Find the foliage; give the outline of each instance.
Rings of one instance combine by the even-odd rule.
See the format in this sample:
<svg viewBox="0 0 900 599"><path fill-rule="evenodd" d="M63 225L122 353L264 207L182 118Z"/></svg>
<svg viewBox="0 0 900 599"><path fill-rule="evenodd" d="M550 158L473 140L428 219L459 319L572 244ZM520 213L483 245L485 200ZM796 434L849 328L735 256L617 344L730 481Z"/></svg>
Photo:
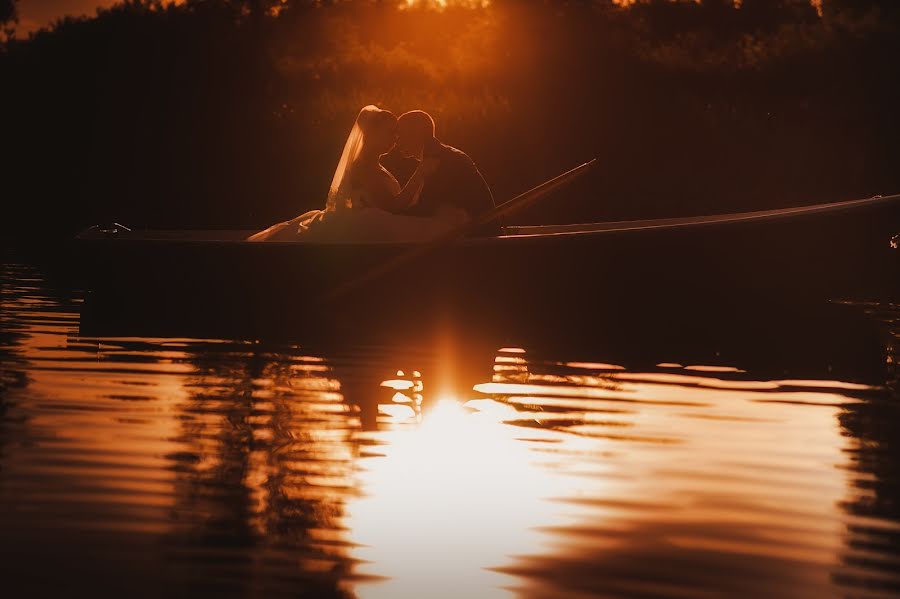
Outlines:
<svg viewBox="0 0 900 599"><path fill-rule="evenodd" d="M18 20L17 0L0 0L0 31L7 40L14 35L15 25Z"/></svg>
<svg viewBox="0 0 900 599"><path fill-rule="evenodd" d="M17 20L17 11L16 0L0 0L0 25Z"/></svg>

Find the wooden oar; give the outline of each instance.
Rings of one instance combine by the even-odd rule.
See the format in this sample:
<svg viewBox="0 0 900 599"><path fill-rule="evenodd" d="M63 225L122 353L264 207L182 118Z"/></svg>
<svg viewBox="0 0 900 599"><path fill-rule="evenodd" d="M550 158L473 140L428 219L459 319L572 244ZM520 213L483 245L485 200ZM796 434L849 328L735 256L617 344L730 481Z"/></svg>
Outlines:
<svg viewBox="0 0 900 599"><path fill-rule="evenodd" d="M507 216L544 198L554 191L585 174L598 164L598 159L595 158L553 178L474 218L459 226L452 229L429 242L415 247L373 268L358 278L345 282L324 295L320 300L324 302L332 302L370 282L378 279L411 262L435 251L477 230L481 227L502 217Z"/></svg>
<svg viewBox="0 0 900 599"><path fill-rule="evenodd" d="M464 236L484 225L533 204L556 190L588 172L598 164L598 159L595 158L587 162L555 177L525 192L470 221L461 226L456 230L449 233L453 235L451 241Z"/></svg>

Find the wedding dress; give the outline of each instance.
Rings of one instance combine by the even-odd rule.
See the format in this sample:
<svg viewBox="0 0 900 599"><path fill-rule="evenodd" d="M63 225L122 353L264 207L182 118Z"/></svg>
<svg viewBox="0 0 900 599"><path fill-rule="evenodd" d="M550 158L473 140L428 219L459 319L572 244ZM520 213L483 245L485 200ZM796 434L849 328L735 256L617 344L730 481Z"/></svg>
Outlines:
<svg viewBox="0 0 900 599"><path fill-rule="evenodd" d="M249 237L248 241L295 241L332 244L421 242L434 238L460 224L455 214L442 214L426 217L397 215L370 205L367 201L370 191L353 183L350 174L360 158L365 140L364 129L359 122L369 113L380 109L370 105L361 111L347 139L327 196L325 208L321 210L312 210L290 220L272 226Z"/></svg>

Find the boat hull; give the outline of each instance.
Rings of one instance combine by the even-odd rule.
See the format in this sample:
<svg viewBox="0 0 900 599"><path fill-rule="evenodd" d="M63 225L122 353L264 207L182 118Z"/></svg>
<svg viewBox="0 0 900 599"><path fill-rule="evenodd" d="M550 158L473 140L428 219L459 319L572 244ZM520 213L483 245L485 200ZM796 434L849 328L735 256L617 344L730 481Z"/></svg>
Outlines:
<svg viewBox="0 0 900 599"><path fill-rule="evenodd" d="M254 243L188 238L150 239L119 237L80 240L79 248L91 292L90 304L95 313L125 312L146 314L146 319L225 322L250 336L299 328L417 327L423 322L455 320L474 326L496 326L502 323L544 323L548 326L576 326L601 313L679 314L742 309L748 305L786 305L838 299L896 301L900 296L900 252L890 249L890 237L900 229L900 212L895 201L852 211L820 213L804 217L692 227L669 227L559 235L523 235L484 239L468 239L440 246L422 248L400 245L318 245L299 243Z"/></svg>

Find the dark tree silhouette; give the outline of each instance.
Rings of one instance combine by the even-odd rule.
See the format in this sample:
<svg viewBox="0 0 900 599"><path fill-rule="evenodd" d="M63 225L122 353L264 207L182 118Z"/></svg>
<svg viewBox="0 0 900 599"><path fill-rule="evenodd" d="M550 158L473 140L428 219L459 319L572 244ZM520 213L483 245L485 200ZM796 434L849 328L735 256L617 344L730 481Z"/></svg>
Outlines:
<svg viewBox="0 0 900 599"><path fill-rule="evenodd" d="M6 24L7 22L14 21L17 17L17 4L16 0L0 0L0 24Z"/></svg>
<svg viewBox="0 0 900 599"><path fill-rule="evenodd" d="M879 17L891 17L895 18L900 17L900 3L893 0L823 0L823 13L830 16L837 16L843 14L856 15L858 16L877 11Z"/></svg>
<svg viewBox="0 0 900 599"><path fill-rule="evenodd" d="M815 11L810 2L803 0L742 0L741 10L746 16L753 28L773 30L782 24L815 18Z"/></svg>
<svg viewBox="0 0 900 599"><path fill-rule="evenodd" d="M4 133L0 161L4 166L3 197L16 198L0 221L5 230L71 230L108 219L140 226L253 228L320 207L349 126L362 105L375 103L399 113L419 107L436 116L442 139L473 156L500 201L593 156L601 158L604 173L517 218L533 222L644 218L758 208L900 191L900 126L894 106L900 105L900 76L893 63L900 50L897 21L844 9L856 0L828 0L822 20L805 0L745 0L740 10L724 0L674 2L654 0L624 8L605 0L527 2L496 0L483 10L451 4L444 10L397 10L395 2L326 2L319 0L192 0L176 5L133 0L101 11L95 18L66 19L25 39L7 40L0 51L0 111ZM890 10L891 1L860 0L871 9ZM411 165L392 155L388 166L401 173ZM16 4L0 0L8 15Z"/></svg>
<svg viewBox="0 0 900 599"><path fill-rule="evenodd" d="M11 38L14 32L14 27L18 20L17 0L0 0L0 31L5 35L7 39Z"/></svg>

